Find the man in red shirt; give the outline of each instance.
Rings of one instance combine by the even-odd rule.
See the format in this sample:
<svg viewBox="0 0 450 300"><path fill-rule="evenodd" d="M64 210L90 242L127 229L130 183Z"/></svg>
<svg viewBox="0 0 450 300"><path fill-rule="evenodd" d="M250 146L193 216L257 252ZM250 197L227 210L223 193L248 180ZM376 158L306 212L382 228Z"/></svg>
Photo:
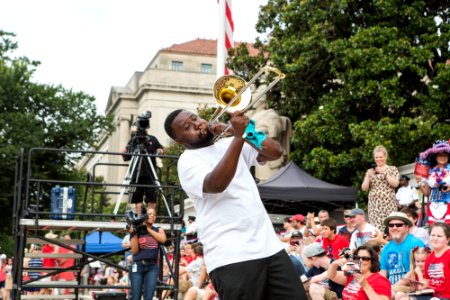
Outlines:
<svg viewBox="0 0 450 300"><path fill-rule="evenodd" d="M327 219L321 222L321 227L322 245L325 250L330 258L339 259L339 254L342 249L349 247L349 241L344 237L340 235L337 235L336 230L336 222L332 219Z"/></svg>

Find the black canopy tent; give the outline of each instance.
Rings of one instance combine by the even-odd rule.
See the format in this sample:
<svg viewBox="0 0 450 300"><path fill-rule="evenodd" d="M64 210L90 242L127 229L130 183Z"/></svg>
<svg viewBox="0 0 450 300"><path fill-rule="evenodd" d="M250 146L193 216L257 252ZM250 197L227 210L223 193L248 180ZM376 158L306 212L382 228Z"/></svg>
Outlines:
<svg viewBox="0 0 450 300"><path fill-rule="evenodd" d="M347 203L356 203L356 191L353 187L341 186L322 181L310 175L298 167L295 163L291 161L286 166L282 168L272 177L263 183L258 185L259 193L268 213L281 214L295 214L300 213L305 214L311 211L317 211L321 209L326 209L331 211Z"/></svg>

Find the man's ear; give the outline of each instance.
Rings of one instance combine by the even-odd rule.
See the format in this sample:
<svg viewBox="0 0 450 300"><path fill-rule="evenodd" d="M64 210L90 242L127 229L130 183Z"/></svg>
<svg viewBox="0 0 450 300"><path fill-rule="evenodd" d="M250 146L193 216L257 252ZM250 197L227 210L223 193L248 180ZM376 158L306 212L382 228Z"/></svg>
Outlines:
<svg viewBox="0 0 450 300"><path fill-rule="evenodd" d="M178 137L174 137L173 140L177 143L184 147L184 148L188 148L188 145L183 141L184 140Z"/></svg>

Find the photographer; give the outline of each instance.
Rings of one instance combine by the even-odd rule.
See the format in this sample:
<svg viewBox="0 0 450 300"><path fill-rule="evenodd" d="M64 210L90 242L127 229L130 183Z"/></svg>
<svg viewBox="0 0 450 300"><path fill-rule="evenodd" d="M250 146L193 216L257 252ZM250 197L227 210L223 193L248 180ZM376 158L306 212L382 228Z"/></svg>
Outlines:
<svg viewBox="0 0 450 300"><path fill-rule="evenodd" d="M133 158L137 160L131 179L130 183L149 185L154 187L135 187L131 192L131 203L135 203L135 210L137 214L141 214L142 210L142 204L144 195L148 208L152 208L156 209L156 193L155 180L157 179L155 171L156 159L154 156L150 157L141 156L123 155L123 160L127 161ZM139 154L162 155L164 151L162 146L156 137L147 133L146 129L149 128L149 119L151 118L151 114L149 111L145 114L138 117L136 123L137 129L131 132L131 138L128 142L126 147L122 151L122 153L133 154Z"/></svg>
<svg viewBox="0 0 450 300"><path fill-rule="evenodd" d="M380 269L380 264L377 252L370 246L363 245L355 249L353 258L346 256L334 261L331 264L327 272L329 279L340 284L345 285L342 295L343 300L351 299L366 300L364 299L379 300L387 300L391 299L391 285L388 279L387 279L379 273ZM338 267L342 267L342 271L338 271Z"/></svg>
<svg viewBox="0 0 450 300"><path fill-rule="evenodd" d="M392 212L397 211L396 189L399 184L399 173L397 167L387 164L388 156L387 149L381 145L377 145L373 151L373 158L375 162L366 172L361 188L364 192L369 191L368 198L368 213L369 223L375 226L378 230L383 231L384 227L383 222L386 217Z"/></svg>
<svg viewBox="0 0 450 300"><path fill-rule="evenodd" d="M147 213L148 217L141 225L134 225L130 226L130 239L131 249L133 256L133 262L129 270L131 286L132 300L140 300L142 295L142 289L144 294L144 300L152 300L154 291L156 287L157 280L159 269L158 264L159 248L160 244L164 244L166 241L166 235L163 229L153 226L156 219L156 213L154 209L150 208Z"/></svg>

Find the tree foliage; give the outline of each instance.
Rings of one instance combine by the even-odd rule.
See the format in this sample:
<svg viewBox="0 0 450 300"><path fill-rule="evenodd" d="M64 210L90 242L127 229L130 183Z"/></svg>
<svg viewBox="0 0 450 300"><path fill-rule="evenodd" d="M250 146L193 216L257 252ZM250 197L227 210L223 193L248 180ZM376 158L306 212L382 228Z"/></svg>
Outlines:
<svg viewBox="0 0 450 300"><path fill-rule="evenodd" d="M258 68L265 53L269 62L287 74L280 87L281 93L276 92L270 96L270 105L283 115L290 117L294 125L291 159L312 174L329 182L354 186L359 189L365 171L372 163L372 148L382 143L389 151L390 164L399 166L413 162L418 153L429 147L437 139L448 139L450 126L446 121L450 116L450 45L450 1L354 1L269 0L261 9L256 27L259 33L268 33L267 40L254 43L260 51L260 58L249 62ZM234 57L229 61L229 68L255 71L245 62L245 53L233 52ZM360 193L360 201L365 198Z"/></svg>
<svg viewBox="0 0 450 300"><path fill-rule="evenodd" d="M31 149L37 147L62 149L87 149L94 146L101 133L112 131L112 116L105 117L97 113L93 97L81 92L76 92L66 89L60 85L50 85L37 83L33 79L33 74L40 62L30 60L25 57L14 57L13 53L18 46L14 39L14 34L5 32L0 30L0 145L0 174L0 185L3 189L0 195L0 206L4 208L0 214L1 230L8 230L11 226L11 221L16 157L22 147L26 153ZM71 154L61 154L49 152L43 155L35 157L32 170L38 172L42 178L75 179L85 175L73 169L74 164L79 155Z"/></svg>

